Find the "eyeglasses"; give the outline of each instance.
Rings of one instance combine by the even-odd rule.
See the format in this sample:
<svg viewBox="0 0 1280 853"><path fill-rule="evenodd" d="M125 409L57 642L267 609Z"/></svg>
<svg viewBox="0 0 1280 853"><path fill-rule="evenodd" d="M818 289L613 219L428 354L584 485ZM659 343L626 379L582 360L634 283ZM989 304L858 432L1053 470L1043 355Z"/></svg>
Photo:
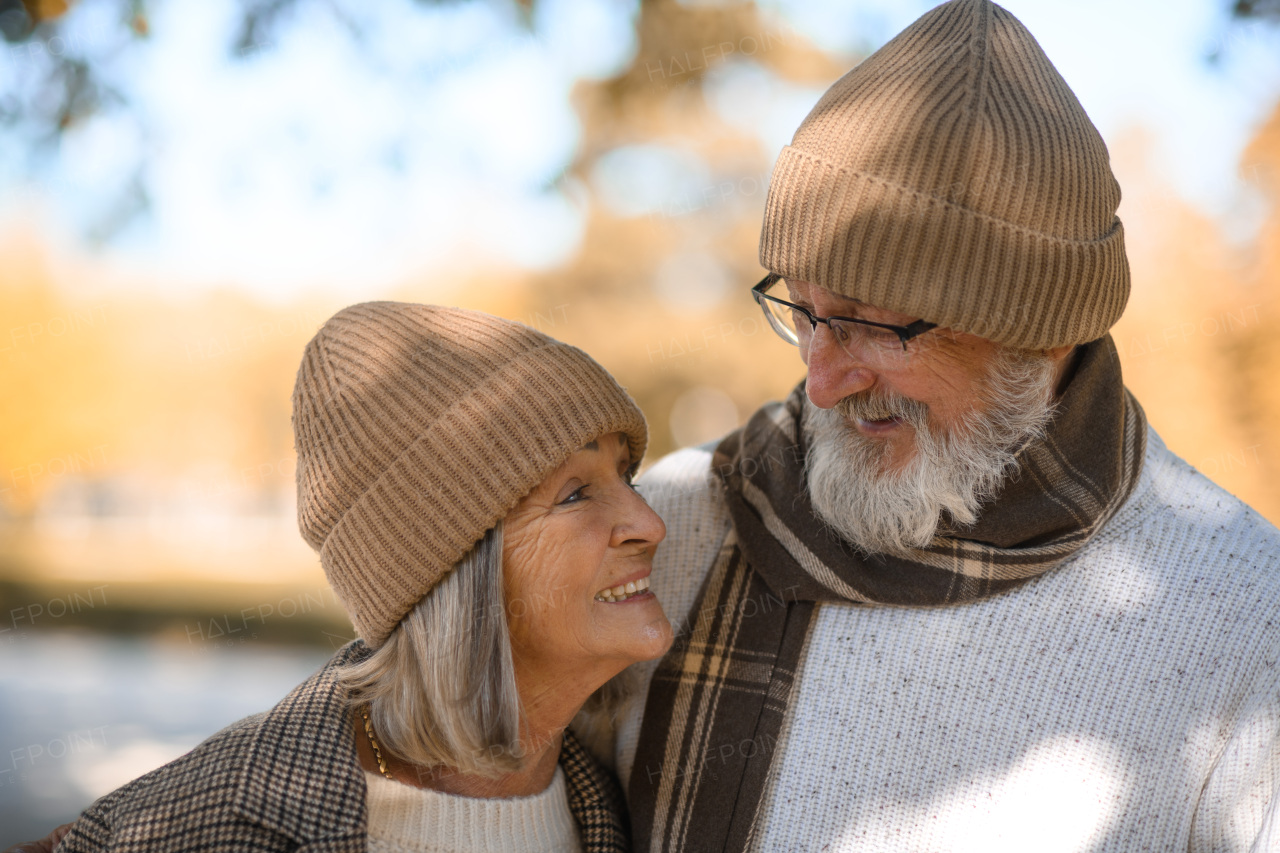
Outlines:
<svg viewBox="0 0 1280 853"><path fill-rule="evenodd" d="M841 348L852 357L868 360L879 366L899 364L910 358L911 352L907 343L938 325L921 319L904 327L839 316L819 317L807 309L767 292L784 278L772 272L752 289L752 296L761 307L771 327L786 341L803 349L807 349L819 323L826 325Z"/></svg>

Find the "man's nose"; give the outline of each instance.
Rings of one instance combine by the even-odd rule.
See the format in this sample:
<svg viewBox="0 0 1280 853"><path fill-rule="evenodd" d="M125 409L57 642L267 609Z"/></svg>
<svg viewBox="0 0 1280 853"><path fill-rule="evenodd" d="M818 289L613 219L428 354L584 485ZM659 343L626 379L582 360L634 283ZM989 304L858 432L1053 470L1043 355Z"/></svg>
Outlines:
<svg viewBox="0 0 1280 853"><path fill-rule="evenodd" d="M820 322L808 342L805 360L808 367L806 390L811 402L820 408L833 408L842 398L871 387L875 381L875 374L864 364L852 356L839 345L830 329Z"/></svg>

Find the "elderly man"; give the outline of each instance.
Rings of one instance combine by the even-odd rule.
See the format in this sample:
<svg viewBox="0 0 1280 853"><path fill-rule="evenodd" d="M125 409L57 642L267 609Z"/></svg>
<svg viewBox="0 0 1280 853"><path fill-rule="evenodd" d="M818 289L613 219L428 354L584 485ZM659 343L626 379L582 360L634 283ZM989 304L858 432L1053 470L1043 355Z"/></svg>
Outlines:
<svg viewBox="0 0 1280 853"><path fill-rule="evenodd" d="M1071 91L1022 24L990 0L956 0L933 9L836 83L812 110L776 164L763 226L760 261L772 273L753 290L775 331L798 348L808 376L785 402L767 405L715 446L681 451L659 462L641 483L671 531L654 567L652 586L672 616L688 613L673 651L643 672L649 692L618 728L617 760L629 792L637 849L699 851L1280 850L1280 531L1168 452L1125 387L1109 330L1122 313L1130 289L1118 200L1106 147Z"/></svg>

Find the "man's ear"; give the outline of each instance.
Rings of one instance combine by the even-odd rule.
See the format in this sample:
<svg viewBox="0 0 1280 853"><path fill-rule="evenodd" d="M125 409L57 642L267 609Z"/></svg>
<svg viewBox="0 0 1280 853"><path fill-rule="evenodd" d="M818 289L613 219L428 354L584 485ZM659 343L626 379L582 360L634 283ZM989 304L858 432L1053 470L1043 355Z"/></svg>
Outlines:
<svg viewBox="0 0 1280 853"><path fill-rule="evenodd" d="M1055 396L1061 395L1070 379L1076 359L1074 358L1079 348L1074 345L1065 345L1044 350L1045 355L1054 363L1054 371L1053 384Z"/></svg>
<svg viewBox="0 0 1280 853"><path fill-rule="evenodd" d="M1053 361L1058 362L1067 356L1076 348L1072 344L1048 349L1043 352Z"/></svg>

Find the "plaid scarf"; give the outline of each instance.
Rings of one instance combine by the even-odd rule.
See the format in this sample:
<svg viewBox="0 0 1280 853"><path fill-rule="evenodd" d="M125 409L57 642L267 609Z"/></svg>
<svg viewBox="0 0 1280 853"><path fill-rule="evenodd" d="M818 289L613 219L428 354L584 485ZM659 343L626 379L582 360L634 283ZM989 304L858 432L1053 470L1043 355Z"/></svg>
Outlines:
<svg viewBox="0 0 1280 853"><path fill-rule="evenodd" d="M930 546L902 556L861 555L814 515L804 482L803 383L782 403L769 403L718 445L712 467L722 481L733 526L713 563L681 633L656 670L648 694L629 792L636 850L738 851L748 849L805 640L818 602L931 606L964 604L1007 591L1055 567L1078 551L1119 509L1136 486L1145 450L1146 421L1139 404L1122 384L1119 357L1110 335L1083 346L1080 361L1043 439L1029 444L1018 456L1019 469L961 538L944 528Z"/></svg>

